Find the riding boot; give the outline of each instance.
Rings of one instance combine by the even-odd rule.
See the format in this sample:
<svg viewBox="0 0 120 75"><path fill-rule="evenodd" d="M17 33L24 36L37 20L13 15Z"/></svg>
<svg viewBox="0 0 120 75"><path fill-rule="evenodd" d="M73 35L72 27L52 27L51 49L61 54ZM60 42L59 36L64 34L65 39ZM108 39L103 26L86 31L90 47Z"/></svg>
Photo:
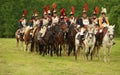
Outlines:
<svg viewBox="0 0 120 75"><path fill-rule="evenodd" d="M30 42L33 42L33 38L31 34L30 37Z"/></svg>
<svg viewBox="0 0 120 75"><path fill-rule="evenodd" d="M23 41L23 35L24 34L20 33L20 40Z"/></svg>

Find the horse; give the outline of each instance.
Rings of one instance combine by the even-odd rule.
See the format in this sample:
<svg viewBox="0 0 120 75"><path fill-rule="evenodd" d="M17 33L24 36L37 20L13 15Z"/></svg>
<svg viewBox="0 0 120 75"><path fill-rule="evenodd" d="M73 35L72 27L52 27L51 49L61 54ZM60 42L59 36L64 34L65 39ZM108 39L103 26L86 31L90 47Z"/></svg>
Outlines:
<svg viewBox="0 0 120 75"><path fill-rule="evenodd" d="M87 30L87 32L85 36L85 40L83 41L85 45L85 52L87 60L88 60L88 57L90 53L91 59L92 61L93 57L93 52L95 45L96 41L95 32L95 28L94 24L90 24L92 25L88 25Z"/></svg>
<svg viewBox="0 0 120 75"><path fill-rule="evenodd" d="M26 26L26 27L23 38L24 40L24 44L25 42L24 47L25 45L24 51L29 51L27 52L31 51L30 44L31 46L30 38L30 34L32 31L32 29L30 29L30 26Z"/></svg>
<svg viewBox="0 0 120 75"><path fill-rule="evenodd" d="M68 56L70 56L70 54L72 51L73 49L74 53L75 56L75 40L74 39L77 32L75 26L74 25L70 25L69 28L68 33L66 35L66 39L68 46Z"/></svg>
<svg viewBox="0 0 120 75"><path fill-rule="evenodd" d="M81 53L83 58L84 58L84 47L85 49L84 45L85 46L83 42L84 38L83 36L85 35L85 29L86 28L82 27L81 26L80 31L79 30L75 36L75 60L77 60L77 57L79 49L83 50L82 51Z"/></svg>
<svg viewBox="0 0 120 75"><path fill-rule="evenodd" d="M16 47L19 48L19 42L21 42L21 46L23 47L23 43L24 39L23 41L20 37L20 31L22 30L18 29L15 33L16 40L17 42Z"/></svg>
<svg viewBox="0 0 120 75"><path fill-rule="evenodd" d="M55 40L55 47L57 56L61 55L59 56L61 56L62 47L65 43L65 35L67 31L68 33L68 27L65 22L60 22L59 24L54 26L53 29L53 31L55 35L54 34ZM60 52L60 53L59 54L59 52Z"/></svg>
<svg viewBox="0 0 120 75"><path fill-rule="evenodd" d="M37 53L39 53L39 46L37 37L39 32L41 28L42 27L37 27L33 34L34 35L31 43L31 49L32 53L33 51Z"/></svg>
<svg viewBox="0 0 120 75"><path fill-rule="evenodd" d="M51 51L50 55L53 56L53 53L52 53L55 40L54 39L54 35L51 28L49 28L46 26L42 26L42 28L38 33L37 38L39 46L39 53L42 54L43 57L46 53L47 55L47 47L49 46L50 47L51 45L50 51ZM45 32L42 32L43 31Z"/></svg>
<svg viewBox="0 0 120 75"><path fill-rule="evenodd" d="M103 38L102 44L103 48L104 58L104 62L109 62L110 60L109 56L110 58L110 52L112 48L114 41L114 31L115 25L111 26L113 25L107 27L107 31ZM108 50L107 54L106 52L106 47Z"/></svg>

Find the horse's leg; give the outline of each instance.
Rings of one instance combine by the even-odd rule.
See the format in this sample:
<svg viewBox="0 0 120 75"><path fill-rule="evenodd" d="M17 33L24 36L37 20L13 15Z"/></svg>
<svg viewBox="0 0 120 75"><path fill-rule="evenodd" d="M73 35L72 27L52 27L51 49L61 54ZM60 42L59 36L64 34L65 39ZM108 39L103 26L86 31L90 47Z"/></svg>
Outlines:
<svg viewBox="0 0 120 75"><path fill-rule="evenodd" d="M76 45L75 48L75 60L77 60L77 56L78 50L78 45Z"/></svg>
<svg viewBox="0 0 120 75"><path fill-rule="evenodd" d="M70 56L71 52L71 47L72 49L71 44L69 44L68 52L68 56Z"/></svg>
<svg viewBox="0 0 120 75"><path fill-rule="evenodd" d="M43 45L43 57L46 53L46 45Z"/></svg>
<svg viewBox="0 0 120 75"><path fill-rule="evenodd" d="M111 47L109 47L108 50L108 54L107 61L110 62L110 57Z"/></svg>
<svg viewBox="0 0 120 75"><path fill-rule="evenodd" d="M103 44L103 48L104 58L104 62L106 62L106 48Z"/></svg>
<svg viewBox="0 0 120 75"><path fill-rule="evenodd" d="M62 54L61 55L62 50L62 45L60 45L60 57Z"/></svg>
<svg viewBox="0 0 120 75"><path fill-rule="evenodd" d="M83 61L85 58L85 46L83 44L81 47L81 54Z"/></svg>
<svg viewBox="0 0 120 75"><path fill-rule="evenodd" d="M97 46L97 51L96 49L97 53L98 60L100 60L100 46Z"/></svg>
<svg viewBox="0 0 120 75"><path fill-rule="evenodd" d="M93 56L94 44L90 49L91 60L93 60Z"/></svg>
<svg viewBox="0 0 120 75"><path fill-rule="evenodd" d="M53 51L52 53L53 47L51 47L50 50L50 56L53 56Z"/></svg>
<svg viewBox="0 0 120 75"><path fill-rule="evenodd" d="M86 47L85 50L87 60L88 60L89 52L89 47Z"/></svg>
<svg viewBox="0 0 120 75"><path fill-rule="evenodd" d="M73 53L75 57L75 44L73 47ZM80 51L80 50L79 49L79 51Z"/></svg>
<svg viewBox="0 0 120 75"><path fill-rule="evenodd" d="M16 41L16 46L18 49L19 45L19 38L17 36L16 39L17 43Z"/></svg>

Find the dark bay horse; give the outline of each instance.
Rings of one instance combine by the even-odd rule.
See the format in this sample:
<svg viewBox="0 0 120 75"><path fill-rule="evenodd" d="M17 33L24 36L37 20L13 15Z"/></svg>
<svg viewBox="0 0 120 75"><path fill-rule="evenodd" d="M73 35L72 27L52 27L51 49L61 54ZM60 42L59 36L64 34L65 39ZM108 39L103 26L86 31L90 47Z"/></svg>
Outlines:
<svg viewBox="0 0 120 75"><path fill-rule="evenodd" d="M39 45L39 53L43 55L43 57L46 53L47 55L47 50L48 46L51 47L50 50L51 54L50 52L50 55L53 56L52 52L54 47L54 41L55 43L54 35L51 28L48 29L47 27L47 29L44 36L43 37L38 37L40 35L38 33L38 36L37 35L38 39L37 37Z"/></svg>
<svg viewBox="0 0 120 75"><path fill-rule="evenodd" d="M34 35L31 43L31 49L32 53L33 51L37 53L39 52L39 45L37 37L39 32L41 28L42 27L37 27L33 34Z"/></svg>
<svg viewBox="0 0 120 75"><path fill-rule="evenodd" d="M77 32L74 25L70 25L68 32L66 36L67 36L67 42L69 47L68 50L68 57L71 53L73 49L74 52L74 56L75 54L75 36Z"/></svg>
<svg viewBox="0 0 120 75"><path fill-rule="evenodd" d="M55 36L55 47L57 56L61 55L59 56L61 56L62 46L64 45L65 41L65 35L67 31L68 33L68 27L65 22L60 22L59 24L54 26L53 29L53 31L55 35L54 38Z"/></svg>

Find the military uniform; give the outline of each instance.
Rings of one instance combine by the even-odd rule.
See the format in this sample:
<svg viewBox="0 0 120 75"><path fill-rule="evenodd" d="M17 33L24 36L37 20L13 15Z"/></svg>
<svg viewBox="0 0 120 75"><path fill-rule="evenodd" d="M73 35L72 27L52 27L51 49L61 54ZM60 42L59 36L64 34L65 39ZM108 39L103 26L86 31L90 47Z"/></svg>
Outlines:
<svg viewBox="0 0 120 75"><path fill-rule="evenodd" d="M25 18L27 14L27 11L25 10L24 9L22 17L19 21L20 27L20 39L23 40L23 35L25 31L25 29L27 25L27 19Z"/></svg>
<svg viewBox="0 0 120 75"><path fill-rule="evenodd" d="M76 23L76 17L75 19L74 14L75 10L73 5L71 8L70 16L72 17L69 18L70 24L68 25L75 25Z"/></svg>
<svg viewBox="0 0 120 75"><path fill-rule="evenodd" d="M57 7L55 3L52 4L53 10L52 14L53 12L52 20L52 24L53 26L59 23L59 16L58 18L56 9Z"/></svg>
<svg viewBox="0 0 120 75"><path fill-rule="evenodd" d="M102 8L101 15L99 18L99 24L100 28L99 32L101 33L104 29L105 33L107 30L107 26L109 26L108 16L107 18L106 15L107 11L106 8ZM104 16L103 17L103 15L104 15Z"/></svg>

